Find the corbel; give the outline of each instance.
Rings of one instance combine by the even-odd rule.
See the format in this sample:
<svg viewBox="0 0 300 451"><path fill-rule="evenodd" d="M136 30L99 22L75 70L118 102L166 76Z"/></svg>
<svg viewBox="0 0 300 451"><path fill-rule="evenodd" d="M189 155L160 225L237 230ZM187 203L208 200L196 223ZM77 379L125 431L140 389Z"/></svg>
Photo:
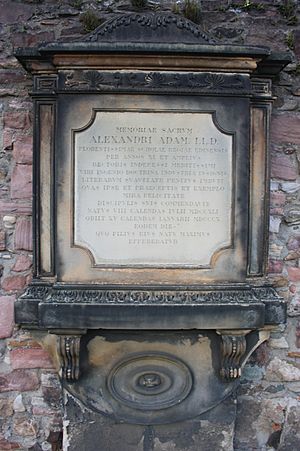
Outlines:
<svg viewBox="0 0 300 451"><path fill-rule="evenodd" d="M262 343L269 338L271 327L267 327L260 330L219 330L215 331L221 336L221 347L220 351L221 357L221 363L220 374L221 378L229 382L242 376L242 368L250 356L259 346Z"/></svg>
<svg viewBox="0 0 300 451"><path fill-rule="evenodd" d="M250 331L248 330L233 330L231 331L226 330L222 331L216 331L221 337L221 363L220 376L225 380L230 381L234 379L240 378L241 375L243 358L245 355L247 347L246 336Z"/></svg>
<svg viewBox="0 0 300 451"><path fill-rule="evenodd" d="M84 330L61 330L57 331L50 331L57 334L57 350L59 358L61 370L61 377L64 381L69 382L74 382L79 380L80 374L80 359L81 337L87 332Z"/></svg>

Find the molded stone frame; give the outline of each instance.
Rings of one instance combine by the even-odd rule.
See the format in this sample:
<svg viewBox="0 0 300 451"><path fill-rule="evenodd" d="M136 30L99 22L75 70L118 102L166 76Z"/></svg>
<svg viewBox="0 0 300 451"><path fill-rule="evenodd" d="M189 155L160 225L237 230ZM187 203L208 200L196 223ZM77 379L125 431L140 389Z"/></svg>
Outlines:
<svg viewBox="0 0 300 451"><path fill-rule="evenodd" d="M266 264L268 240L268 141L272 96L272 79L290 60L286 55L272 54L267 47L231 46L214 43L196 24L168 13L136 13L116 17L98 28L81 42L44 44L36 49L18 49L16 57L33 76L33 99L35 107L34 152L34 249L35 261L34 280L16 303L16 322L24 326L38 328L58 335L58 351L61 359L62 377L70 390L80 384L81 358L85 355L84 336L98 331L127 332L159 331L167 335L172 331L209 331L218 351L212 366L220 382L220 400L234 388L233 380L240 378L242 365L254 349L266 339L271 328L285 321L286 306L266 280ZM87 123L93 111L109 109L151 111L210 112L214 114L222 128L233 136L233 214L232 245L223 251L211 268L183 267L119 267L113 264L108 268L94 268L86 251L72 246L72 131ZM140 374L138 380L145 381L143 391L158 386L165 376L147 366L144 374ZM176 422L176 409L168 419ZM141 417L133 415L133 421L141 421ZM156 365L159 358L153 354Z"/></svg>

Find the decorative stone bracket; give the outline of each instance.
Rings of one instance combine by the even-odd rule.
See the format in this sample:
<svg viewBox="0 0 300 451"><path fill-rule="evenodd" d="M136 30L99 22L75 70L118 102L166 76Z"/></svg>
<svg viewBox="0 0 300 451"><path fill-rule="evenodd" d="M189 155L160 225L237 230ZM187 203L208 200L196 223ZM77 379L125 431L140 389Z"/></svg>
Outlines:
<svg viewBox="0 0 300 451"><path fill-rule="evenodd" d="M241 377L242 372L242 368L248 358L252 353L261 343L269 338L269 330L263 330L250 334L251 330L226 330L217 332L221 337L221 347L220 351L221 363L220 376L225 380L230 381ZM247 334L249 338L247 341Z"/></svg>
<svg viewBox="0 0 300 451"><path fill-rule="evenodd" d="M32 284L16 302L16 320L27 327L34 325L58 335L58 353L61 360L62 378L70 382L78 380L80 373L80 340L87 330L136 330L138 325L138 330L214 330L220 335L221 347L219 360L221 368L220 376L227 381L231 381L240 377L243 364L256 347L268 338L268 328L273 327L285 321L286 313L286 305L273 288L267 286L251 288L247 287L236 289L228 288L220 292L210 287L200 290L116 290L90 289ZM124 319L121 323L118 318Z"/></svg>
<svg viewBox="0 0 300 451"><path fill-rule="evenodd" d="M219 332L221 336L221 367L220 374L223 379L227 380L239 378L241 375L241 362L246 351L247 344L245 335L250 331L223 331Z"/></svg>
<svg viewBox="0 0 300 451"><path fill-rule="evenodd" d="M57 340L57 349L60 361L61 369L61 375L62 379L68 382L73 382L78 380L80 376L80 344L82 335L82 331L77 333L74 331L64 334L60 330Z"/></svg>
<svg viewBox="0 0 300 451"><path fill-rule="evenodd" d="M216 332L221 336L220 359L220 375L223 380L228 382L241 377L242 372L242 368L248 358L252 353L261 343L269 338L269 330L263 330L256 332L249 330L224 330ZM74 382L79 380L80 376L80 357L81 339L85 331L67 331L63 335L61 331L50 331L58 334L57 340L57 347L61 368L61 378L67 382ZM149 384L155 387L155 381L151 378L144 381L143 385L148 388Z"/></svg>

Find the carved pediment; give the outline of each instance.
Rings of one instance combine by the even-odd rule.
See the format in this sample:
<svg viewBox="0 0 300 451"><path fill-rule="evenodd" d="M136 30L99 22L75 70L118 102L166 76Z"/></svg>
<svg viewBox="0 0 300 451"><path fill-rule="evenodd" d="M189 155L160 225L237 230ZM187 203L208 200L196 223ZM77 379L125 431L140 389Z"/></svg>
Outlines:
<svg viewBox="0 0 300 451"><path fill-rule="evenodd" d="M118 15L102 24L85 39L85 41L92 42L126 42L177 43L179 42L187 44L214 44L213 39L206 34L200 26L181 16L165 12L160 13L146 12L141 13L135 13Z"/></svg>

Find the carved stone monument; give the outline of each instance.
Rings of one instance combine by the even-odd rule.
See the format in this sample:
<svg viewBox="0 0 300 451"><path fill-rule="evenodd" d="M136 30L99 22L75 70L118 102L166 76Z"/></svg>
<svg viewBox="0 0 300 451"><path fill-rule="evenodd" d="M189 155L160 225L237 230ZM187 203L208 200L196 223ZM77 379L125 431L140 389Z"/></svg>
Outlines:
<svg viewBox="0 0 300 451"><path fill-rule="evenodd" d="M268 136L272 99L271 80L289 60L285 55L273 55L267 47L217 45L196 25L181 17L167 13L135 13L115 17L102 25L80 42L43 44L36 49L20 49L16 56L34 78L33 97L35 104L34 166L35 268L34 281L16 303L16 321L25 327L38 328L57 336L63 383L67 393L66 409L69 422L69 450L91 450L94 442L107 451L165 450L162 444L173 441L179 450L217 449L229 449L224 437L231 431L235 408L231 397L247 357L265 339L273 326L285 321L285 305L265 279L268 226Z"/></svg>

